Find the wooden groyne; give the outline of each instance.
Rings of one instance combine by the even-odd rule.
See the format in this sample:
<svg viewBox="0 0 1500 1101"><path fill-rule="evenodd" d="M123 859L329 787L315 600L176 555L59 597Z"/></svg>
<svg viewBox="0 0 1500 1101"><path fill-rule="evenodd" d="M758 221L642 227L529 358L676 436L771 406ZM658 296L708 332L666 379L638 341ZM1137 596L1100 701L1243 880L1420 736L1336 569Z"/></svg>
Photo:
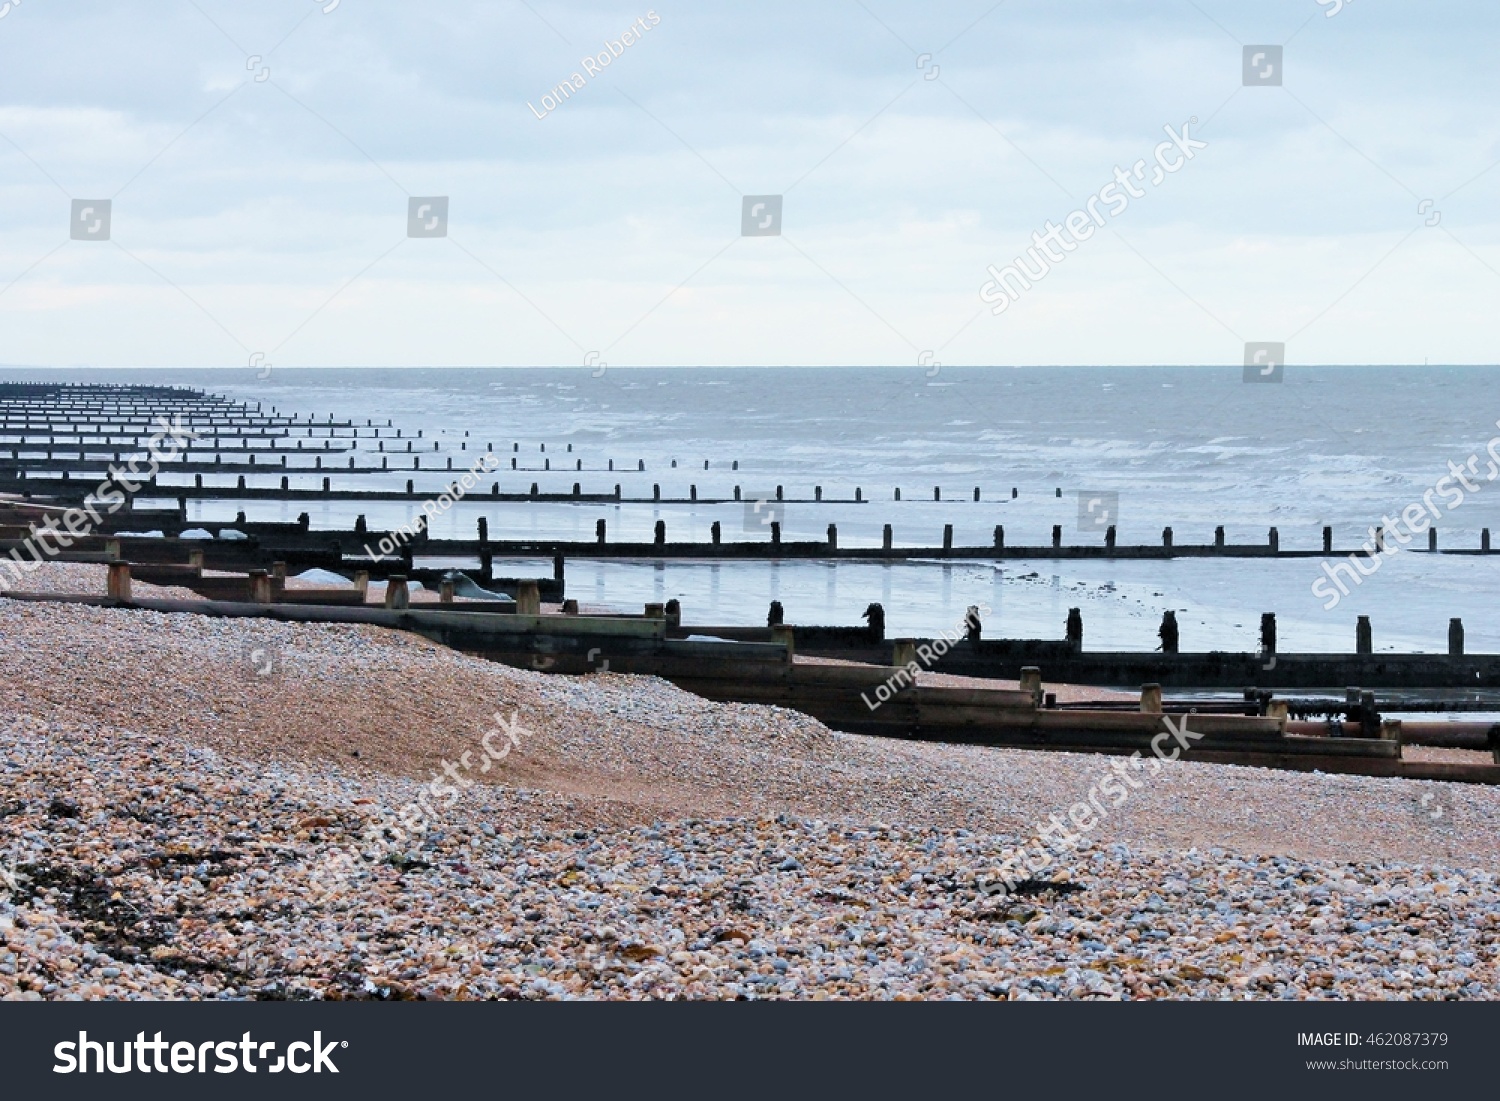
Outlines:
<svg viewBox="0 0 1500 1101"><path fill-rule="evenodd" d="M886 638L883 607L874 603L872 626L791 626L800 654L876 663L907 664L925 651L936 655L923 669L983 679L1017 680L1026 667L1042 666L1053 680L1071 684L1116 687L1153 683L1179 690L1245 689L1304 690L1356 685L1385 689L1500 690L1500 655L1467 653L1462 620L1449 619L1447 653L1375 653L1373 628L1368 616L1356 616L1351 633L1354 649L1347 653L1288 653L1276 649L1276 615L1268 613L1262 617L1259 649L1251 651L1182 652L1173 614L1168 612L1158 633L1164 646L1152 651L1086 650L1081 609L1070 610L1067 636L1060 639L983 638L983 625L973 621L963 636L934 647L934 638ZM774 627L694 625L673 628L674 632L759 642L770 640ZM786 615L778 603L773 604L767 620L780 624Z"/></svg>
<svg viewBox="0 0 1500 1101"><path fill-rule="evenodd" d="M1369 708L1353 730L1323 737L1317 725L1299 727L1290 722L1285 707L1270 699L1263 714L1203 714L1178 719L1189 722L1195 738L1174 748L1159 685L1144 685L1137 710L1051 707L1037 668L1023 669L1020 689L921 686L903 665L821 665L795 661L796 629L779 626L773 642L672 639L664 606L649 606L647 616L537 615L534 590L523 595L516 612L485 611L466 606L414 609L404 604L405 585L392 579L385 608L280 601L267 577L252 578L256 601L170 601L132 598L130 566L117 562L110 567L110 596L103 598L11 594L8 599L59 602L236 618L259 617L294 622L367 624L418 633L445 646L519 667L566 675L605 671L659 676L708 699L784 706L814 716L832 728L873 735L1040 750L1146 755L1163 751L1185 759L1276 768L1500 784L1500 746L1495 747L1495 764L1441 764L1404 759L1401 724L1377 720Z"/></svg>
<svg viewBox="0 0 1500 1101"><path fill-rule="evenodd" d="M955 542L955 524L883 523L880 541L861 545L830 523L819 539L791 538L779 508L878 507L861 486L825 492L822 485L752 489L740 484L664 489L642 460L586 459L567 448L521 452L521 441L428 438L423 431L344 419L291 416L184 387L0 383L0 492L62 503L78 503L113 476L110 467L140 456L161 418L180 421L202 436L187 451L171 457L131 495L178 500L177 515L157 519L156 525L171 538L189 526L187 505L246 501L422 504L444 491L429 476L466 473L481 455L492 454L503 465L467 493L467 501L499 505L538 504L747 507L758 499L773 507L753 532L726 533L720 521L687 534L659 520L651 541L611 538L601 517L594 540L507 539L498 510L490 532L478 528L474 539L433 539L424 548L431 555L472 560L479 569L485 556L556 556L583 559L824 560L838 561L1249 558L1370 558L1373 527L1351 533L1357 544L1338 548L1332 527L1323 528L1321 547L1284 545L1275 527L1259 542L1230 542L1222 525L1201 541L1183 540L1168 526L1154 543L1120 544L1115 528L1067 534L1062 524L1040 533L993 525L987 540L967 545ZM307 531L300 547L291 535L269 552L285 555L315 545L350 557L384 533L356 529ZM935 486L905 498L954 502L954 508L997 506L1020 497L1020 486L954 491ZM1429 529L1425 546L1405 546L1405 553L1499 554L1486 528L1473 546L1441 545L1436 529ZM569 471L579 478L559 491L542 485ZM902 501L900 486L879 491L888 501ZM1045 496L1063 497L1061 487L1050 487Z"/></svg>

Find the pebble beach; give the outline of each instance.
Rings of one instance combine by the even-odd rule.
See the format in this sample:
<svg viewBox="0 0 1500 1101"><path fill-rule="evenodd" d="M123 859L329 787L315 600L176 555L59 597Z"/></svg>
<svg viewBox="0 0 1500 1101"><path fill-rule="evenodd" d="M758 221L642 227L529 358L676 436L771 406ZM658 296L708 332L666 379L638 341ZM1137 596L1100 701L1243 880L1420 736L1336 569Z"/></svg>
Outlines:
<svg viewBox="0 0 1500 1101"><path fill-rule="evenodd" d="M709 703L656 679L604 673L578 679L504 667L377 627L298 624L0 599L0 997L11 999L781 998L786 999L1493 998L1500 987L1500 794L1486 787L1187 763L1164 765L1050 871L1009 896L985 891L1005 853L1082 797L1104 766L1097 756L901 742L844 735L786 709ZM103 593L102 567L47 565L27 581L31 591ZM453 789L420 831L388 825L446 776ZM482 773L475 765L483 737L500 721L516 732L513 750ZM138 584L137 596L183 595Z"/></svg>

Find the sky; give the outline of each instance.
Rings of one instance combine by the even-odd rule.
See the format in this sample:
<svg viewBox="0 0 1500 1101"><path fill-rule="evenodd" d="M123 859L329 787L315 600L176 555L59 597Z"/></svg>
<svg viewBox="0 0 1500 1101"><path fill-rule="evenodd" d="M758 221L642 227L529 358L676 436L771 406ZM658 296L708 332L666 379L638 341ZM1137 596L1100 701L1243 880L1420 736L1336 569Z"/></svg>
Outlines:
<svg viewBox="0 0 1500 1101"><path fill-rule="evenodd" d="M1285 342L1288 364L1496 363L1500 188L1500 9L1490 0L770 0L755 3L325 0L163 0L127 5L86 0L0 0L0 364L12 366L464 366L1241 364L1247 342ZM1149 169L1128 205L1068 248L996 315L989 266L1006 266L1142 159ZM1152 183L1155 150L1186 126L1194 156ZM757 209L746 235L745 196L780 198Z"/></svg>

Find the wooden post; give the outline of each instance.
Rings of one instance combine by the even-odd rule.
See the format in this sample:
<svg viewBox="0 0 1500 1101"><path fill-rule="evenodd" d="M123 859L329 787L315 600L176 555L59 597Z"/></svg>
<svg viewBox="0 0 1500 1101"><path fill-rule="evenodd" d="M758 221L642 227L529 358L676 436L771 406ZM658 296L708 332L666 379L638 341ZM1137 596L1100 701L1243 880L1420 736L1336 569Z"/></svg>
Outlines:
<svg viewBox="0 0 1500 1101"><path fill-rule="evenodd" d="M1223 526L1218 526L1215 530L1215 539L1214 544L1216 549L1222 550L1225 546L1225 530Z"/></svg>
<svg viewBox="0 0 1500 1101"><path fill-rule="evenodd" d="M776 488L776 500L780 501L784 500L783 486L779 485Z"/></svg>
<svg viewBox="0 0 1500 1101"><path fill-rule="evenodd" d="M1356 632L1356 654L1367 655L1373 653L1372 630L1369 616L1361 615L1357 617Z"/></svg>
<svg viewBox="0 0 1500 1101"><path fill-rule="evenodd" d="M1269 529L1268 542L1271 553L1275 554L1279 553L1279 531L1275 526Z"/></svg>
<svg viewBox="0 0 1500 1101"><path fill-rule="evenodd" d="M596 521L596 540L599 546L604 546L606 543L606 520L600 519Z"/></svg>
<svg viewBox="0 0 1500 1101"><path fill-rule="evenodd" d="M1360 714L1361 736L1366 738L1375 739L1381 736L1381 724L1375 704L1375 697L1373 691L1363 691L1360 695Z"/></svg>
<svg viewBox="0 0 1500 1101"><path fill-rule="evenodd" d="M287 575L287 563L283 561L278 561L272 563L271 575L276 581L285 582Z"/></svg>
<svg viewBox="0 0 1500 1101"><path fill-rule="evenodd" d="M1379 740L1388 741L1399 743L1403 742L1402 721L1396 720L1382 719L1379 724Z"/></svg>
<svg viewBox="0 0 1500 1101"><path fill-rule="evenodd" d="M822 486L815 486L814 489L816 502L822 502Z"/></svg>
<svg viewBox="0 0 1500 1101"><path fill-rule="evenodd" d="M1428 534L1428 548L1429 552L1437 552L1438 548L1438 530L1434 527L1429 529Z"/></svg>
<svg viewBox="0 0 1500 1101"><path fill-rule="evenodd" d="M1163 529L1162 538L1162 543L1165 548L1171 548L1173 545L1173 530L1170 526Z"/></svg>
<svg viewBox="0 0 1500 1101"><path fill-rule="evenodd" d="M980 608L976 605L970 605L967 609L964 623L966 641L973 645L977 645L982 639L982 622L980 616Z"/></svg>
<svg viewBox="0 0 1500 1101"><path fill-rule="evenodd" d="M981 498L980 487L975 486L973 493L973 498L975 502L979 502Z"/></svg>
<svg viewBox="0 0 1500 1101"><path fill-rule="evenodd" d="M940 486L934 486L934 501L941 501L941 490Z"/></svg>
<svg viewBox="0 0 1500 1101"><path fill-rule="evenodd" d="M1177 654L1179 650L1179 630L1174 611L1170 610L1164 612L1163 618L1158 633L1161 643L1161 649L1164 654Z"/></svg>
<svg viewBox="0 0 1500 1101"><path fill-rule="evenodd" d="M538 581L534 580L523 580L518 584L516 597L517 609L517 614L536 616L541 615L541 606Z"/></svg>
<svg viewBox="0 0 1500 1101"><path fill-rule="evenodd" d="M893 532L892 525L888 524L883 526L882 549L887 552L892 550L893 540Z"/></svg>
<svg viewBox="0 0 1500 1101"><path fill-rule="evenodd" d="M272 593L271 574L265 570L251 570L249 576L250 602L258 604L272 604Z"/></svg>
<svg viewBox="0 0 1500 1101"><path fill-rule="evenodd" d="M904 668L916 663L916 642L912 639L897 639L892 641L892 651L891 666Z"/></svg>
<svg viewBox="0 0 1500 1101"><path fill-rule="evenodd" d="M109 557L114 560L119 560L122 553L121 541L116 538L106 540L106 552ZM201 550L195 553L202 555Z"/></svg>
<svg viewBox="0 0 1500 1101"><path fill-rule="evenodd" d="M1141 713L1159 714L1163 713L1162 689L1160 683L1147 683L1142 685L1141 689L1139 709Z"/></svg>
<svg viewBox="0 0 1500 1101"><path fill-rule="evenodd" d="M714 545L720 545L722 538L722 529L720 521L714 521L711 526L711 540Z"/></svg>
<svg viewBox="0 0 1500 1101"><path fill-rule="evenodd" d="M769 524L771 541L772 545L779 546L781 542L781 526L780 521L773 521Z"/></svg>
<svg viewBox="0 0 1500 1101"><path fill-rule="evenodd" d="M1021 669L1019 685L1021 691L1029 691L1033 698L1033 706L1040 708L1043 701L1043 687L1040 667L1028 666Z"/></svg>
<svg viewBox="0 0 1500 1101"><path fill-rule="evenodd" d="M570 598L563 601L562 608L562 613L565 615L575 616L579 615L579 603L576 599Z"/></svg>
<svg viewBox="0 0 1500 1101"><path fill-rule="evenodd" d="M654 539L654 544L658 546L665 545L666 539L666 523L662 519L655 522Z"/></svg>
<svg viewBox="0 0 1500 1101"><path fill-rule="evenodd" d="M1267 704L1266 717L1276 720L1284 725L1289 720L1289 706L1288 701L1281 699L1273 699Z"/></svg>
<svg viewBox="0 0 1500 1101"><path fill-rule="evenodd" d="M827 536L828 548L830 552L838 550L838 539L837 526L834 524L829 524L827 528Z"/></svg>
<svg viewBox="0 0 1500 1101"><path fill-rule="evenodd" d="M1054 525L1052 531L1052 546L1060 549L1062 541L1062 525Z"/></svg>
<svg viewBox="0 0 1500 1101"><path fill-rule="evenodd" d="M660 619L664 620L666 618L665 605L661 603L648 603L644 605L644 618L649 619Z"/></svg>
<svg viewBox="0 0 1500 1101"><path fill-rule="evenodd" d="M767 622L768 627L774 627L784 622L784 612L782 604L779 600L774 600L770 602L768 611Z"/></svg>
<svg viewBox="0 0 1500 1101"><path fill-rule="evenodd" d="M945 524L943 532L943 549L944 553L951 552L953 543L953 524Z"/></svg>
<svg viewBox="0 0 1500 1101"><path fill-rule="evenodd" d="M1083 643L1083 621L1080 608L1073 608L1069 610L1066 625L1066 639L1069 645L1076 651L1081 651Z"/></svg>
<svg viewBox="0 0 1500 1101"><path fill-rule="evenodd" d="M127 601L132 600L131 570L131 563L120 561L108 563L107 572L107 594L110 598Z"/></svg>
<svg viewBox="0 0 1500 1101"><path fill-rule="evenodd" d="M362 598L367 597L370 575L368 570L359 570L354 573L353 584L360 594Z"/></svg>
<svg viewBox="0 0 1500 1101"><path fill-rule="evenodd" d="M786 660L789 664L795 656L795 640L793 627L784 623L771 627L771 643L783 645L786 651Z"/></svg>
<svg viewBox="0 0 1500 1101"><path fill-rule="evenodd" d="M1003 549L1005 536L1003 525L995 525L993 536L994 549Z"/></svg>
<svg viewBox="0 0 1500 1101"><path fill-rule="evenodd" d="M856 486L855 494L855 498L856 503L862 502L862 488Z"/></svg>
<svg viewBox="0 0 1500 1101"><path fill-rule="evenodd" d="M680 627L681 623L681 606L680 602L676 597L667 601L664 608L664 615L669 627Z"/></svg>
<svg viewBox="0 0 1500 1101"><path fill-rule="evenodd" d="M201 577L202 571L204 569L205 553L202 549L193 549L188 552L188 566L195 571L197 575ZM114 557L118 558L118 549L115 550Z"/></svg>
<svg viewBox="0 0 1500 1101"><path fill-rule="evenodd" d="M1116 547L1117 531L1115 525L1109 525L1106 531L1105 538L1105 547L1112 550Z"/></svg>
<svg viewBox="0 0 1500 1101"><path fill-rule="evenodd" d="M1465 638L1462 618L1450 618L1448 642L1450 657L1460 657L1464 656Z"/></svg>
<svg viewBox="0 0 1500 1101"><path fill-rule="evenodd" d="M384 605L387 610L407 610L410 605L410 595L406 576L397 574L388 576Z"/></svg>
<svg viewBox="0 0 1500 1101"><path fill-rule="evenodd" d="M1487 553L1491 550L1490 532L1490 528L1483 528L1481 535L1481 551Z"/></svg>
<svg viewBox="0 0 1500 1101"><path fill-rule="evenodd" d="M1261 617L1261 656L1274 656L1277 651L1277 638L1276 615L1272 613L1263 613Z"/></svg>
<svg viewBox="0 0 1500 1101"><path fill-rule="evenodd" d="M1325 526L1323 529L1323 552L1326 554L1332 552L1333 536L1333 530L1331 526Z"/></svg>
<svg viewBox="0 0 1500 1101"><path fill-rule="evenodd" d="M440 581L440 604L450 605L454 603L455 593L455 584L452 579L444 578Z"/></svg>

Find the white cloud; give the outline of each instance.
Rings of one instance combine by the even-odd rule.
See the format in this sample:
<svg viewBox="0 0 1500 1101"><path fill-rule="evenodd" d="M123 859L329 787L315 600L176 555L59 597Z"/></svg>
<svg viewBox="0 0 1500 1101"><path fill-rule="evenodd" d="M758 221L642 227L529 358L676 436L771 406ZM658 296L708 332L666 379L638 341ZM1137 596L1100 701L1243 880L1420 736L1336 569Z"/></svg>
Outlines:
<svg viewBox="0 0 1500 1101"><path fill-rule="evenodd" d="M1493 14L1480 0L1435 0L1416 9L1353 5L1332 21L1313 0L1201 0L1213 23L1188 5L1092 0L1068 5L888 2L853 5L654 5L662 23L542 121L525 107L647 11L619 4L492 4L343 3L326 16L309 0L165 5L127 9L94 1L18 8L0 28L0 288L0 363L242 366L248 347L286 364L578 364L583 350L608 348L611 364L912 363L924 348L946 363L1234 363L1237 339L1293 339L1294 362L1493 361L1489 316L1500 252L1491 196L1500 168L1451 194L1500 159L1500 132L1474 106L1494 101ZM1003 317L974 317L986 266L1013 258L1045 223L1069 211L1192 114L1212 147L1116 221L1120 237L1100 233ZM36 263L67 238L68 197L115 197L112 245L72 244ZM1238 40L1288 44L1286 89L1241 88ZM738 239L740 193L786 193L784 239ZM450 240L405 240L407 194L451 196ZM940 78L924 81L913 52L933 52ZM1443 223L1424 227L1418 199L1433 198Z"/></svg>

